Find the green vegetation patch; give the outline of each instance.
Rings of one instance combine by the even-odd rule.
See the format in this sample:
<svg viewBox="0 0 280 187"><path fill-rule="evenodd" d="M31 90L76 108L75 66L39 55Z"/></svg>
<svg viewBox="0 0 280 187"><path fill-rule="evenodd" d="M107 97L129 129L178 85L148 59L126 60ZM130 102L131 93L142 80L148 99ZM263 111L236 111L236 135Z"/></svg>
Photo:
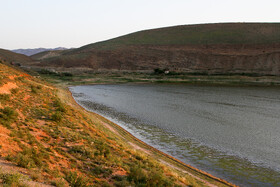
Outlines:
<svg viewBox="0 0 280 187"><path fill-rule="evenodd" d="M280 43L280 23L221 23L219 24L210 24L190 25L186 25L171 27L162 28L142 31L137 32L126 35L109 40L88 45L78 49L72 51L71 53L77 52L90 49L106 50L108 49L112 50L121 47L135 45L197 45L220 44L263 44Z"/></svg>
<svg viewBox="0 0 280 187"><path fill-rule="evenodd" d="M36 85L31 85L30 88L31 88L31 92L37 94L39 91L40 89L41 91L42 87L41 85L34 86Z"/></svg>
<svg viewBox="0 0 280 187"><path fill-rule="evenodd" d="M88 186L88 180L84 177L80 175L79 176L77 172L70 172L72 171L68 172L65 178L65 179L69 184L72 187L84 187Z"/></svg>
<svg viewBox="0 0 280 187"><path fill-rule="evenodd" d="M10 99L10 95L8 94L0 94L0 101L8 101Z"/></svg>
<svg viewBox="0 0 280 187"><path fill-rule="evenodd" d="M24 147L22 152L18 153L15 157L7 156L7 159L14 162L19 166L28 169L37 167L40 168L44 166L46 167L45 159L49 160L49 154L45 151L41 149L39 150L32 148L30 148Z"/></svg>
<svg viewBox="0 0 280 187"><path fill-rule="evenodd" d="M10 128L10 123L11 123L16 120L16 119L18 115L18 114L13 108L9 107L4 107L6 108L0 109L0 122L7 127Z"/></svg>
<svg viewBox="0 0 280 187"><path fill-rule="evenodd" d="M28 177L23 176L22 174L16 173L5 173L1 172L0 175L0 184L2 184L4 186L12 186L23 187L27 187L27 185L23 182L28 179L26 178Z"/></svg>

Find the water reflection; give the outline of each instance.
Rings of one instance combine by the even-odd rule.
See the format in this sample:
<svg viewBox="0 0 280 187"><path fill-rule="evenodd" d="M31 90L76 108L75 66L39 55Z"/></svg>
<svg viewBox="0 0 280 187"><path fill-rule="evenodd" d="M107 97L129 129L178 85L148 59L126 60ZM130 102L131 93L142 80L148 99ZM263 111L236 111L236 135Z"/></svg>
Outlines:
<svg viewBox="0 0 280 187"><path fill-rule="evenodd" d="M117 123L136 136L151 145L185 162L219 177L226 179L236 184L244 186L280 186L280 162L279 158L280 154L280 139L279 135L280 129L280 120L279 116L280 110L280 100L279 89L273 88L232 88L196 86L162 85L98 85L94 86L80 86L72 87L71 90L77 102L86 108L102 115Z"/></svg>

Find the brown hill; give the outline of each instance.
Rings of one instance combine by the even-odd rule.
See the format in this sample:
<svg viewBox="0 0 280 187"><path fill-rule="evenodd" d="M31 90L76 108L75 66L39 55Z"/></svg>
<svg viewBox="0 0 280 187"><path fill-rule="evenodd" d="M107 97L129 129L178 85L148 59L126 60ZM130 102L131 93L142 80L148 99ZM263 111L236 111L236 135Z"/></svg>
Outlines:
<svg viewBox="0 0 280 187"><path fill-rule="evenodd" d="M18 63L22 64L21 63L25 64L34 61L31 58L25 55L16 53L8 50L2 49L0 49L0 60L1 60L8 63Z"/></svg>
<svg viewBox="0 0 280 187"><path fill-rule="evenodd" d="M138 32L106 41L88 45L62 54L58 56L43 59L40 66L48 66L70 68L79 68L84 67L99 71L106 70L137 71L152 71L156 68L167 69L178 72L194 72L214 74L240 73L276 75L280 75L280 23L227 23L225 24L216 24L188 25L156 29Z"/></svg>
<svg viewBox="0 0 280 187"><path fill-rule="evenodd" d="M34 54L30 56L33 60L42 60L47 58L56 57L60 55L61 55L67 51L69 51L65 49L66 50L58 50L44 51ZM70 50L72 49L68 49Z"/></svg>

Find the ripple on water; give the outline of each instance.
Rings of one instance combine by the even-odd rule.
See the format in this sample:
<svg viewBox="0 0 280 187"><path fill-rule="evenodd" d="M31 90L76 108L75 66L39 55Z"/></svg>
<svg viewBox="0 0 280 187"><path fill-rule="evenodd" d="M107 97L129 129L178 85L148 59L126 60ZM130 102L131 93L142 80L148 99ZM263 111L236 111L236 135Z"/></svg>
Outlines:
<svg viewBox="0 0 280 187"><path fill-rule="evenodd" d="M145 142L181 160L186 163L234 183L243 186L280 186L280 160L280 149L279 127L280 99L279 89L247 88L236 88L185 86L163 85L98 85L96 86L79 86L70 88L74 97L78 103L87 109L103 115L124 128Z"/></svg>

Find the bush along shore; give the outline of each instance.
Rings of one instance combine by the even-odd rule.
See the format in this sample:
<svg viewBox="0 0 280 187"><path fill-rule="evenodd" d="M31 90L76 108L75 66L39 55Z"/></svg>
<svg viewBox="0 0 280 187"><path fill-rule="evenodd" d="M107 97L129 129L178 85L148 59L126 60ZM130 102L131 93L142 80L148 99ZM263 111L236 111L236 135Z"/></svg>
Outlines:
<svg viewBox="0 0 280 187"><path fill-rule="evenodd" d="M181 72L175 72L169 71L166 69L155 68L153 72L122 72L118 71L114 72L98 72L94 71L90 72L82 71L77 71L66 69L59 71L38 68L31 72L33 75L39 76L49 82L53 83L57 85L68 86L72 85L95 84L109 84L132 83L170 83L191 84L210 85L233 86L280 86L280 77L276 76L262 75L241 73L243 74L208 74L205 72L185 73Z"/></svg>

